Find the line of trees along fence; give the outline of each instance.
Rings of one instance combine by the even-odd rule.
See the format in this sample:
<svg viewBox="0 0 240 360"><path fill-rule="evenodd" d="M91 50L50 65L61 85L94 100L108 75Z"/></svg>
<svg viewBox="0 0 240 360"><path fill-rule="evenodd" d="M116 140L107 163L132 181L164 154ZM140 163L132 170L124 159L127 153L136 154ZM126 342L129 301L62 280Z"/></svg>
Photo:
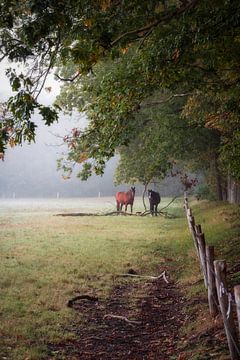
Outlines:
<svg viewBox="0 0 240 360"><path fill-rule="evenodd" d="M240 330L240 285L235 286L232 294L228 289L226 274L227 269L225 260L215 260L214 255L214 246L208 245L206 243L205 237L201 225L196 225L195 219L189 206L187 195L185 192L184 197L184 206L188 222L189 229L193 239L193 241L200 264L200 268L203 275L204 283L208 293L209 310L212 317L216 317L220 313L222 317L227 339L231 360L240 360L240 348L239 344ZM238 321L238 330L235 321L236 317ZM234 311L236 308L236 315Z"/></svg>

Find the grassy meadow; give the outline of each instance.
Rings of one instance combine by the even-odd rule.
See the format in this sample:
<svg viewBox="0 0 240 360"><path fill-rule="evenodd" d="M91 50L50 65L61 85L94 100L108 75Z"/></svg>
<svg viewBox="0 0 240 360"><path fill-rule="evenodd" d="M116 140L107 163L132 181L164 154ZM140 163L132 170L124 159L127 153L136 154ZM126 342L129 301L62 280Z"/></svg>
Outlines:
<svg viewBox="0 0 240 360"><path fill-rule="evenodd" d="M127 272L131 268L141 274L156 275L167 268L170 277L175 278L183 288L186 296L190 298L203 291L202 283L188 289L187 285L195 282L201 277L183 209L183 199L177 199L167 210L176 218L127 216L55 216L60 213L91 212L103 213L115 210L114 198L98 198L94 199L0 200L0 359L47 359L52 357L48 350L48 343L57 343L64 339L74 339L74 335L67 327L74 319L74 311L66 306L67 301L78 294L96 295L101 298L107 297L113 286L122 280L116 274ZM239 208L230 205L204 202L195 202L193 199L192 204L195 217L202 225L208 243L216 244L218 258L222 257L228 260L232 266L239 260L240 250L238 245L239 239ZM136 199L134 210L142 210L141 199ZM171 199L163 199L160 207L166 205ZM238 273L232 280L238 282Z"/></svg>

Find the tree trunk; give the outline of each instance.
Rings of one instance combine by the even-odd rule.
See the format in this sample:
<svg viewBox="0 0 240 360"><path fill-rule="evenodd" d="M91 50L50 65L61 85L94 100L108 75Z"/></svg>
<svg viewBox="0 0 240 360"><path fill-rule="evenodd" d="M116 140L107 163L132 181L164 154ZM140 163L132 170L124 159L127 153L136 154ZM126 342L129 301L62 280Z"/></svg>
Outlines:
<svg viewBox="0 0 240 360"><path fill-rule="evenodd" d="M235 181L234 180L229 174L228 176L227 193L227 199L230 203L239 204L240 202L240 185Z"/></svg>
<svg viewBox="0 0 240 360"><path fill-rule="evenodd" d="M224 181L222 178L222 195L223 201L227 201L228 197L228 193L227 195L228 189L228 181L227 177L224 177Z"/></svg>
<svg viewBox="0 0 240 360"><path fill-rule="evenodd" d="M216 153L215 153L213 157L213 166L215 175L216 183L216 188L217 198L219 201L223 201L223 193L221 177L220 172L218 166L218 157Z"/></svg>
<svg viewBox="0 0 240 360"><path fill-rule="evenodd" d="M145 184L144 185L144 189L142 195L142 197L143 205L146 212L147 208L145 201L145 196L147 189L148 183L147 183Z"/></svg>

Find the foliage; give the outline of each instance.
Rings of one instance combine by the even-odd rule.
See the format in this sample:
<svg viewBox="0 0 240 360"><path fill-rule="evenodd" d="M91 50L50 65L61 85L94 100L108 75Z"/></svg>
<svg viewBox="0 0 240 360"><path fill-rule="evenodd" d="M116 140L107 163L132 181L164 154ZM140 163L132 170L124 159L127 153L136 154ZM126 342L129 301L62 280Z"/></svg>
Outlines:
<svg viewBox="0 0 240 360"><path fill-rule="evenodd" d="M102 164L98 163L102 167L107 159L112 155L114 150L123 144L131 143L137 147L136 130L139 113L146 98L153 94L158 89L169 88L172 92L178 90L185 91L185 95L189 95L187 102L183 107L182 117L186 117L188 125L192 125L192 132L189 137L185 133L185 145L192 137L193 147L187 155L183 144L178 147L178 156L182 157L187 156L195 166L199 168L199 162L196 158L201 157L201 166L206 169L214 158L218 157L218 163L225 172L229 171L236 177L239 168L237 150L238 139L232 146L233 133L238 132L239 124L236 102L233 97L238 95L238 77L236 72L237 66L238 51L232 56L232 40L238 43L238 19L236 13L233 17L234 3L216 4L198 6L195 12L172 24L165 27L158 27L142 40L141 46L130 43L127 48L123 48L121 54L94 67L94 74L80 80L77 88L72 84L65 86L62 98L62 104L69 103L66 99L70 94L82 94L82 100L86 102L85 108L90 120L90 128L94 135L87 144L86 137L82 138L90 159L96 159L95 148L100 156ZM236 30L230 42L227 34L223 44L229 49L227 58L222 54L222 31L228 32L233 23ZM226 96L230 97L227 103L232 105L235 120L230 122L224 107ZM196 141L195 132L205 128L214 130L211 132L205 131L206 138L202 137L202 141ZM221 25L221 35L216 27L221 17L221 12L225 13ZM162 92L158 91L159 96L158 101L162 102ZM231 60L232 69L225 71ZM189 20L193 30L189 33ZM209 21L209 10L213 18ZM227 17L227 12L231 13L232 18ZM173 142L170 141L168 146L169 150ZM172 98L177 94L172 93ZM101 152L97 151L101 146ZM209 144L209 133L211 139Z"/></svg>
<svg viewBox="0 0 240 360"><path fill-rule="evenodd" d="M206 128L215 130L219 135L220 143L217 149L219 157L219 164L223 172L232 174L235 179L240 179L239 157L240 153L239 151L240 141L240 125L239 121L240 109L235 98L236 94L233 96L225 91L224 94L219 93L214 95L211 91L205 94L199 92L193 96L189 97L183 111L183 116L185 116L193 122L198 123L202 123Z"/></svg>
<svg viewBox="0 0 240 360"><path fill-rule="evenodd" d="M167 173L173 176L178 176L180 181L184 186L184 188L190 188L196 185L196 179L189 179L187 175L178 168L180 167L187 170L202 171L206 165L206 159L210 163L212 154L216 151L219 141L219 137L215 130L202 128L190 123L184 118L180 117L182 108L186 102L185 97L179 97L165 102L169 94L156 95L146 100L139 111L135 124L135 139L131 141L127 147L121 147L119 150L121 158L116 173L116 183L122 183L120 182L132 183L137 181L146 184L150 183L154 178L162 179ZM161 95L162 102L157 101ZM177 165L178 171L174 170ZM173 171L168 170L173 169Z"/></svg>
<svg viewBox="0 0 240 360"><path fill-rule="evenodd" d="M194 193L195 193L198 199L216 200L215 194L212 191L210 187L206 184L199 184L196 188Z"/></svg>
<svg viewBox="0 0 240 360"><path fill-rule="evenodd" d="M36 110L42 117L46 125L49 125L58 119L57 109L58 111L60 109L58 105L55 105L51 107L44 106L37 101L37 97L34 97L33 92L34 85L29 77L25 77L22 73L18 76L15 70L8 69L6 72L8 76L13 91L18 93L15 95L10 97L7 103L0 104L0 153L4 154L7 144L8 144L12 147L17 144L21 144L25 141L35 141L35 134L36 124L30 119Z"/></svg>
<svg viewBox="0 0 240 360"><path fill-rule="evenodd" d="M200 128L212 128L218 135L219 144L216 150L219 164L225 173L229 172L239 180L239 111L238 107L239 89L239 54L240 22L239 1L217 0L160 1L152 0L147 2L110 0L42 1L33 0L26 2L21 2L5 0L1 2L1 14L0 29L1 37L0 50L3 58L24 62L28 69L26 75L12 75L12 87L19 92L16 97L9 102L9 109L14 123L19 121L19 114L24 120L19 126L25 128L33 111L39 108L37 98L51 69L58 67L57 78L67 83L58 102L64 104L70 110L76 107L81 110L85 110L89 119L89 127L86 132L81 132L76 142L75 152L71 148L70 160L79 159L79 153L84 153L83 170L83 177L87 178L92 172L102 173L105 163L115 152L119 146L128 145L135 136L137 114L145 100L154 93L168 90L173 97L178 93L188 94L189 98L183 112L184 115ZM42 109L41 113L48 125L57 118L55 112ZM34 139L35 127L30 125L29 140ZM25 131L21 129L21 136L16 138L16 142L21 142ZM3 144L7 141L3 132ZM23 89L18 87L23 81Z"/></svg>

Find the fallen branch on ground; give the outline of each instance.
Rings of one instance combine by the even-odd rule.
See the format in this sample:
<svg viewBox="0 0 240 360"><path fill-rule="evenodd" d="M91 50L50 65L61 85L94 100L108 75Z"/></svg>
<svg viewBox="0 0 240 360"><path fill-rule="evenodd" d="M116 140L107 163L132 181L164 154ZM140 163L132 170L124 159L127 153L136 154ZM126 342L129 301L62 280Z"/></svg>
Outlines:
<svg viewBox="0 0 240 360"><path fill-rule="evenodd" d="M138 214L120 211L110 211L112 212L102 213L64 213L56 214L55 216L88 216L104 216L117 215L121 215L128 216L126 215L135 216Z"/></svg>
<svg viewBox="0 0 240 360"><path fill-rule="evenodd" d="M171 214L167 213L169 212L158 211L157 214L166 218L175 218L175 216ZM147 210L142 213L137 213L139 214L135 213L137 214L135 215L146 216L151 214L150 210Z"/></svg>
<svg viewBox="0 0 240 360"><path fill-rule="evenodd" d="M136 215L135 213L131 213L122 211L114 211L110 212L101 214L104 216L113 215L122 215L126 216L128 215L132 216Z"/></svg>
<svg viewBox="0 0 240 360"><path fill-rule="evenodd" d="M163 271L159 276L155 276L141 275L127 273L123 274L119 274L118 276L127 277L135 277L148 279L157 280L161 278L163 278L166 283L168 284L169 282L167 279L166 275L166 271Z"/></svg>
<svg viewBox="0 0 240 360"><path fill-rule="evenodd" d="M117 319L125 321L130 324L132 325L135 324L140 325L141 323L140 321L130 320L126 317L117 315L109 314L105 314L103 318L105 319L107 318L112 319L110 318L115 319Z"/></svg>
<svg viewBox="0 0 240 360"><path fill-rule="evenodd" d="M95 213L60 213L62 214L57 214L54 216L65 216L63 217L68 216L99 216L99 214Z"/></svg>
<svg viewBox="0 0 240 360"><path fill-rule="evenodd" d="M133 216L145 216L150 214L150 210L145 210L147 211L141 212L132 213L121 211L113 211L105 213L82 213L78 212L74 213L60 213L53 216L61 216L65 217L70 216L108 216L114 215ZM174 218L175 216L170 214L166 212L161 211L162 209L158 212L159 215L170 218ZM168 206L176 199L174 199L166 206ZM166 207L162 208L165 209Z"/></svg>

